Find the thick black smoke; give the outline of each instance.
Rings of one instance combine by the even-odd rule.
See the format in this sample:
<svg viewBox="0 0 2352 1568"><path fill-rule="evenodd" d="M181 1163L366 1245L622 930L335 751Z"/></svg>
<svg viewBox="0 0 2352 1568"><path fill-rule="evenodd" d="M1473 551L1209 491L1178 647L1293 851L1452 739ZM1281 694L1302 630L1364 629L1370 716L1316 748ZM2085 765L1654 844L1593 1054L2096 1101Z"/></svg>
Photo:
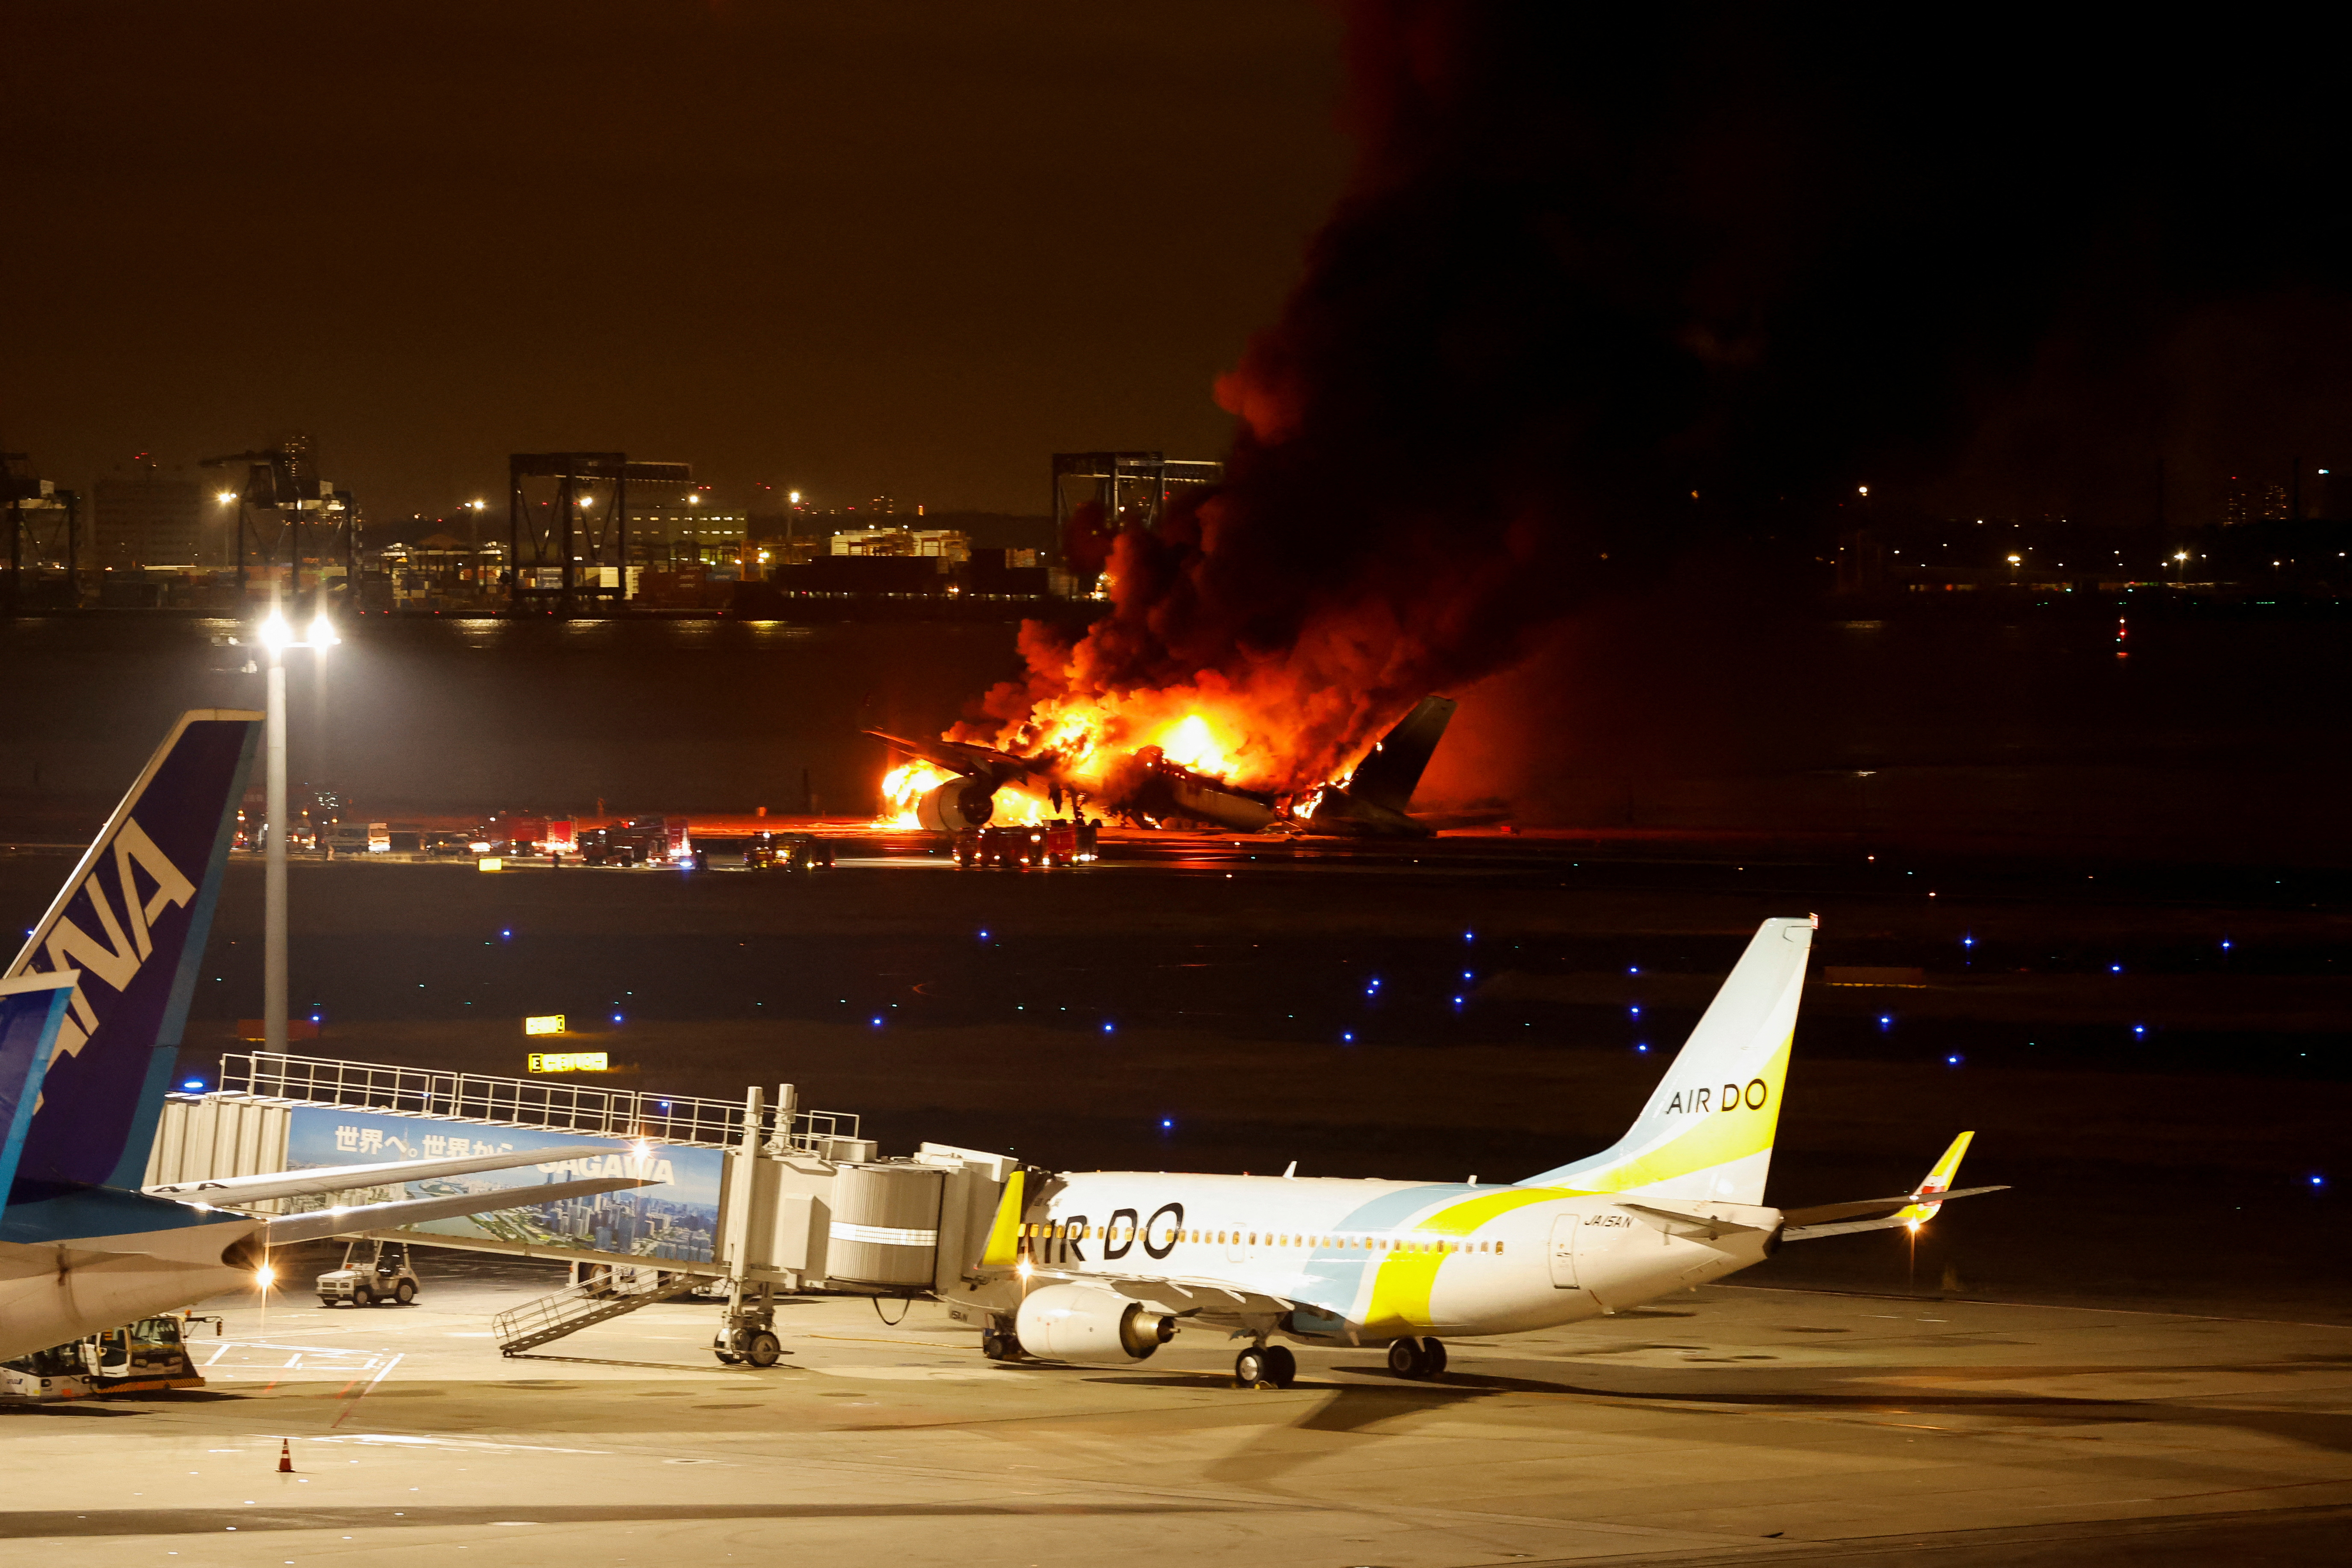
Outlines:
<svg viewBox="0 0 2352 1568"><path fill-rule="evenodd" d="M1639 579L1695 551L1826 534L1861 485L1928 508L1973 485L2136 508L2145 476L2203 364L2178 347L2213 309L2252 308L2268 324L2339 309L2348 268L2334 44L2231 13L2195 32L2158 33L2158 20L1827 7L1643 7L1387 0L1348 8L1358 169L1286 308L1218 389L1240 421L1223 489L1156 534L1122 537L1113 553L1117 612L1074 648L1032 627L1029 680L989 698L1008 738L1049 741L1072 712L1105 712L1130 743L1188 706L1216 712L1253 781L1295 786L1327 775L1415 698L1510 665L1536 631L1608 583ZM2237 417L2258 425L2280 402L2340 392L2339 368L2309 364Z"/></svg>

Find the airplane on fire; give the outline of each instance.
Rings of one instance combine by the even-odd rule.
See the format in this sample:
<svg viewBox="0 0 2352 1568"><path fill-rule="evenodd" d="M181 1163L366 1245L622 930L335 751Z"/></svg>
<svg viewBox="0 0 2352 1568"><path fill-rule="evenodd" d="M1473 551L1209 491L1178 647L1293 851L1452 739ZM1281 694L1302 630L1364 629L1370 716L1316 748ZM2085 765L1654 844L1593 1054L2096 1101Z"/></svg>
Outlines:
<svg viewBox="0 0 2352 1568"><path fill-rule="evenodd" d="M265 1175L166 1186L142 1186L211 924L262 716L237 710L193 710L178 719L0 979L0 1361L150 1317L245 1283L270 1284L269 1250L278 1246L510 1207L510 1195L479 1193L370 1204L265 1218L239 1210L270 1201L611 1154L603 1145ZM616 1176L530 1186L533 1203L649 1184L636 1176Z"/></svg>
<svg viewBox="0 0 2352 1568"><path fill-rule="evenodd" d="M953 1317L983 1324L982 1351L991 1357L1114 1364L1149 1357L1181 1327L1198 1326L1250 1342L1235 1359L1241 1383L1289 1385L1296 1357L1276 1336L1315 1345L1385 1346L1389 1367L1402 1377L1433 1378L1447 1364L1443 1335L1492 1335L1531 1331L1613 1313L1748 1267L1789 1242L1926 1222L1946 1201L2006 1188L1950 1186L1972 1134L1961 1133L1915 1190L1883 1198L1783 1210L1763 1201L1806 961L1818 917L1766 919L1629 1130L1612 1148L1507 1186L1315 1178L1269 1177L1149 1173L1011 1174L974 1276L945 1296Z"/></svg>
<svg viewBox="0 0 2352 1568"><path fill-rule="evenodd" d="M998 791L1006 789L1048 800L1058 811L1063 797L1100 799L1115 811L1157 823L1173 817L1192 818L1228 831L1255 832L1271 829L1333 836L1427 837L1433 830L1406 813L1411 799L1458 705L1453 699L1431 695L1384 736L1346 779L1325 784L1305 799L1287 802L1272 793L1241 788L1177 764L1151 747L1137 753L1139 768L1120 776L1117 798L1108 798L1103 784L1078 778L1055 756L1025 757L970 743L911 740L872 730L864 733L956 775L926 791L915 805L919 824L933 831L954 832L987 825L996 813Z"/></svg>

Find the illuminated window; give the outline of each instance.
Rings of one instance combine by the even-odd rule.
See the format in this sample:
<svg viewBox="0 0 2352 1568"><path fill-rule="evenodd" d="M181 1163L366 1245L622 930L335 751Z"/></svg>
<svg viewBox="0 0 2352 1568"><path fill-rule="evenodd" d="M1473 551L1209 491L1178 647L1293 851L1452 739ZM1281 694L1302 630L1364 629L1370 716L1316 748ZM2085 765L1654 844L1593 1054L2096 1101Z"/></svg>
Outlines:
<svg viewBox="0 0 2352 1568"><path fill-rule="evenodd" d="M1504 1251L1504 1241L1498 1240L1494 1243L1494 1249L1496 1253L1499 1254Z"/></svg>

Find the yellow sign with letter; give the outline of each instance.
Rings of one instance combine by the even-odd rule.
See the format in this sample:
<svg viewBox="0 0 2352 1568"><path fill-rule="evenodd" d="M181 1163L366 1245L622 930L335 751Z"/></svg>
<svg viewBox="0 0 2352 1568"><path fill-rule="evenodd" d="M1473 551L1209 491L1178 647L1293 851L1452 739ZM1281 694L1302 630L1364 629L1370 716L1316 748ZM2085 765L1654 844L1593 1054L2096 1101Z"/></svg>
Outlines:
<svg viewBox="0 0 2352 1568"><path fill-rule="evenodd" d="M556 1073L576 1071L608 1071L608 1053L601 1051L578 1051L574 1052L535 1052L529 1055L529 1071L533 1073Z"/></svg>
<svg viewBox="0 0 2352 1568"><path fill-rule="evenodd" d="M526 1036L560 1035L566 1031L566 1015L527 1016L523 1020Z"/></svg>

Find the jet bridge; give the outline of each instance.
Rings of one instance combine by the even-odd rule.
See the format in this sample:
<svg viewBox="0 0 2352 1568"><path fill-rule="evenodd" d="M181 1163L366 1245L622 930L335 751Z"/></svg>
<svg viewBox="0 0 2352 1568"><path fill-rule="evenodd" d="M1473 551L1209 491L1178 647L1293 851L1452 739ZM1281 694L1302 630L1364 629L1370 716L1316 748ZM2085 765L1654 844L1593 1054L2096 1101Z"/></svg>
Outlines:
<svg viewBox="0 0 2352 1568"><path fill-rule="evenodd" d="M607 1145L611 1155L253 1206L273 1213L467 1191L514 1190L514 1207L381 1233L390 1239L588 1264L591 1278L666 1277L665 1287L580 1291L570 1306L552 1298L515 1313L515 1351L676 1293L667 1285L683 1278L726 1284L731 1307L718 1346L722 1358L761 1362L768 1301L775 1291L825 1290L892 1296L946 1291L975 1266L1005 1179L1018 1163L1006 1156L925 1143L912 1156L883 1159L854 1114L802 1107L796 1085L748 1089L740 1103L541 1079L520 1079L256 1051L224 1058L218 1090L170 1096L151 1152L146 1185L469 1154ZM531 1187L604 1173L655 1176L654 1186L533 1204Z"/></svg>

